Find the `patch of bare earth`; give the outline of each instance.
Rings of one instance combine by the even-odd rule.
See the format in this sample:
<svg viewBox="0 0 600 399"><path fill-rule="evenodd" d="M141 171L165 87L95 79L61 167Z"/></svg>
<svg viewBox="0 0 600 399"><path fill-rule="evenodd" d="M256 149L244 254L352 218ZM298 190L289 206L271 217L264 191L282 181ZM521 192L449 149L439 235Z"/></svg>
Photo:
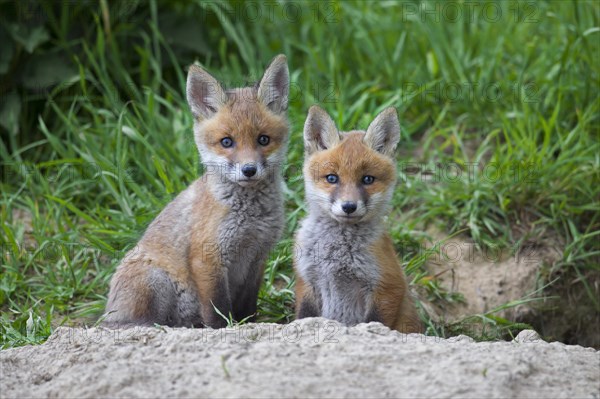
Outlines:
<svg viewBox="0 0 600 399"><path fill-rule="evenodd" d="M490 249L478 249L473 241L464 235L448 238L436 229L429 229L428 233L433 239L435 252L426 265L427 272L438 280L442 288L449 292L460 293L465 300L461 302L422 301L429 314L435 321L446 324L459 322L472 315L483 314L515 301L539 299L499 311L496 315L512 321L528 323L547 339L596 347L600 347L600 335L597 331L600 326L599 315L593 308L580 281L576 288L558 278L554 284L544 288L542 275L556 262L562 258L563 246L556 237L547 236L542 239L526 241L516 248ZM472 328L481 329L475 323ZM589 275L588 281L595 281ZM464 329L469 328L468 322Z"/></svg>

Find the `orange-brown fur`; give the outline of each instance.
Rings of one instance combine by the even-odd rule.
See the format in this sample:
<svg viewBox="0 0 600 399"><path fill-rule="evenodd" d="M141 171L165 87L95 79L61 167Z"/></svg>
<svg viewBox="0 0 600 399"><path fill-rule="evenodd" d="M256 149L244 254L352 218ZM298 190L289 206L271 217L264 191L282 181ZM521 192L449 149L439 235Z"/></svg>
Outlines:
<svg viewBox="0 0 600 399"><path fill-rule="evenodd" d="M422 326L410 295L403 271L397 259L392 240L388 234L384 233L374 244L371 249L377 261L382 277L379 284L375 290L374 301L382 320L383 324L391 328L405 333L422 332Z"/></svg>
<svg viewBox="0 0 600 399"><path fill-rule="evenodd" d="M194 206L192 216L194 221L192 225L190 256L190 276L194 283L197 290L201 305L201 312L204 319L207 319L213 310L210 301L215 294L216 280L220 276L222 263L218 251L218 240L216 233L219 227L219 223L227 212L228 208L217 201L207 188L200 186L200 200ZM209 213L211 217L205 217Z"/></svg>

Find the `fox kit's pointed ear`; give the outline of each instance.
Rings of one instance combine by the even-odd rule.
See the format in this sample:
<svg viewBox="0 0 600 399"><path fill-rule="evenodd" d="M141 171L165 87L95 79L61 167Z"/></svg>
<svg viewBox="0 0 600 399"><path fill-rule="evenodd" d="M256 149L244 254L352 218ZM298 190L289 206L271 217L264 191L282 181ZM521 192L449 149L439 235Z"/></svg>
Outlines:
<svg viewBox="0 0 600 399"><path fill-rule="evenodd" d="M279 114L285 112L288 106L289 86L289 72L285 55L280 54L271 61L259 83L258 90L258 98L272 111Z"/></svg>
<svg viewBox="0 0 600 399"><path fill-rule="evenodd" d="M191 65L188 72L186 92L187 98L191 111L195 118L209 118L215 114L227 101L227 96L218 81L202 68L196 65Z"/></svg>
<svg viewBox="0 0 600 399"><path fill-rule="evenodd" d="M304 141L306 154L309 155L315 152L328 149L334 146L340 142L340 136L334 122L324 110L314 104L309 110L307 118L304 127Z"/></svg>
<svg viewBox="0 0 600 399"><path fill-rule="evenodd" d="M387 108L378 115L369 126L364 138L364 142L371 148L385 155L393 157L394 152L400 139L400 126L396 109L392 107Z"/></svg>

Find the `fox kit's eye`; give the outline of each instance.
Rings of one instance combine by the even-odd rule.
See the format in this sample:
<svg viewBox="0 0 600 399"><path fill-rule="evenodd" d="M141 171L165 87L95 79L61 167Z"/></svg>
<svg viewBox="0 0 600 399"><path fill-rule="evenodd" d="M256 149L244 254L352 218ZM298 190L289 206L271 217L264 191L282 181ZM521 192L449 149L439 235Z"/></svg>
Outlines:
<svg viewBox="0 0 600 399"><path fill-rule="evenodd" d="M261 146L265 146L269 144L270 140L270 137L265 135L260 135L258 138L258 142Z"/></svg>
<svg viewBox="0 0 600 399"><path fill-rule="evenodd" d="M231 138L227 137L224 138L220 140L221 144L224 148L229 148L233 145L233 141Z"/></svg>
<svg viewBox="0 0 600 399"><path fill-rule="evenodd" d="M337 175L333 174L330 174L326 176L326 178L327 182L331 184L336 184L338 182L339 178Z"/></svg>
<svg viewBox="0 0 600 399"><path fill-rule="evenodd" d="M372 184L374 182L375 178L375 177L368 175L364 175L362 179L363 184L368 185Z"/></svg>

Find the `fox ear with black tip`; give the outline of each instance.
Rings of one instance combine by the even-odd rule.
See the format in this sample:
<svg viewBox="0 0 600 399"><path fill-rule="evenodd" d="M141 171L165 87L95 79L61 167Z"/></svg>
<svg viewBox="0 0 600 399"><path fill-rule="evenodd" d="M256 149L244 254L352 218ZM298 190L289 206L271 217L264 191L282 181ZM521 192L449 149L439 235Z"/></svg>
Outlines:
<svg viewBox="0 0 600 399"><path fill-rule="evenodd" d="M387 108L378 115L369 126L363 140L365 144L374 150L386 156L393 157L397 145L398 145L400 138L400 126L396 109L392 107Z"/></svg>
<svg viewBox="0 0 600 399"><path fill-rule="evenodd" d="M340 135L336 127L334 122L328 114L321 108L315 105L314 105L309 109L307 118L304 127L304 143L306 155L310 155L316 152L329 149L338 144L341 140Z"/></svg>
<svg viewBox="0 0 600 399"><path fill-rule="evenodd" d="M280 54L271 61L259 83L257 95L259 100L268 108L273 112L277 114L282 114L288 109L289 83L289 74L286 55Z"/></svg>
<svg viewBox="0 0 600 399"><path fill-rule="evenodd" d="M198 65L191 65L188 72L186 90L187 100L192 113L196 119L208 119L218 112L221 107L227 103L227 96L220 84L215 78Z"/></svg>

